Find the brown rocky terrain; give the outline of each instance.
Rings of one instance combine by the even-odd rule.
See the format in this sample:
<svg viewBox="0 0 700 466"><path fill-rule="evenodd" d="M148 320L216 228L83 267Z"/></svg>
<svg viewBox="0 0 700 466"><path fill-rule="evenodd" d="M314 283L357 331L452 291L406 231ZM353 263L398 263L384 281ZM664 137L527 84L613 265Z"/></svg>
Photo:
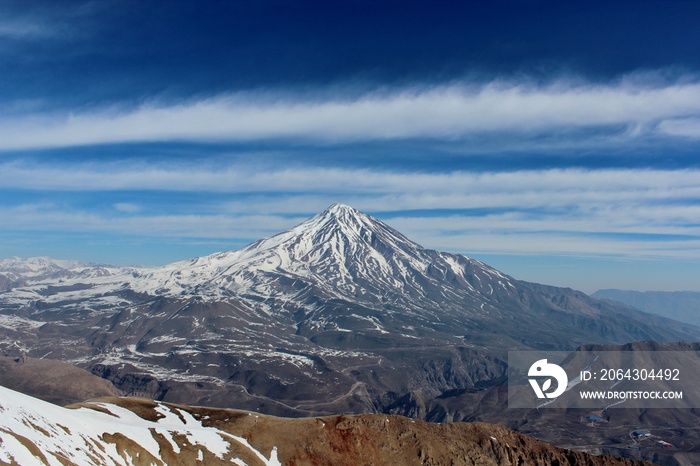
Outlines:
<svg viewBox="0 0 700 466"><path fill-rule="evenodd" d="M268 452L277 449L279 461L283 464L292 466L313 465L355 466L362 465L518 465L522 466L571 465L637 465L650 464L606 455L596 456L578 451L561 449L504 427L486 423L454 423L436 424L399 416L374 414L292 419L261 415L237 410L176 406L176 408L190 413L206 427L213 427L246 439L257 451ZM153 409L157 404L149 401L130 398L111 398L100 400L131 409L144 419L153 420L159 416ZM162 458L168 465L187 465L196 453L188 454L185 440L179 454L172 454L168 448L161 448ZM265 464L241 447L235 454L249 465ZM231 464L211 457L205 464ZM124 448L139 448L129 442L124 442ZM160 447L167 447L164 441Z"/></svg>

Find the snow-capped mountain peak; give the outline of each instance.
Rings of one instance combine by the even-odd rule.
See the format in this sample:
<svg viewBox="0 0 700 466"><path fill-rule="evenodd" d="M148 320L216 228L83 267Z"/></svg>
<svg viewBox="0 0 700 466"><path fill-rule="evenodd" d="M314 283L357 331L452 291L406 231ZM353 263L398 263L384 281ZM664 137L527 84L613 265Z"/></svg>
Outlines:
<svg viewBox="0 0 700 466"><path fill-rule="evenodd" d="M255 242L239 250L222 252L175 263L153 269L132 269L91 277L85 272L73 276L80 284L93 283L89 288L81 286L81 292L73 291L69 299L96 294L105 295L109 287L117 286L119 290L127 289L152 296L197 297L205 301L248 298L265 303L275 300L294 302L298 293L380 307L389 304L412 310L441 307L446 288L453 296L461 298L459 306L480 296L493 294L491 282L506 290L513 288L512 279L481 263L465 257L426 249L379 220L344 204L333 204L327 209L285 232ZM273 306L265 304L267 312L273 312Z"/></svg>
<svg viewBox="0 0 700 466"><path fill-rule="evenodd" d="M149 293L159 289L159 294L192 294L195 288L207 296L215 296L250 293L263 296L270 292L268 280L279 280L280 276L293 280L310 281L330 294L355 297L358 292L367 293L369 289L391 288L397 289L415 281L415 274L423 274L435 259L430 252L379 220L344 204L333 204L329 208L289 230L253 243L238 251L224 252L173 264L151 272L145 281L131 284L135 290Z"/></svg>
<svg viewBox="0 0 700 466"><path fill-rule="evenodd" d="M492 282L509 292L513 289L512 279L477 261L461 256L425 249L378 219L343 204L333 204L329 208L287 231L255 242L239 250L219 253L172 264L152 271L135 280L129 280L131 290L153 295L178 296L197 296L206 301L225 299L229 297L248 297L267 304L273 301L300 303L297 297L300 293L327 299L338 299L373 307L396 306L410 313L443 307L445 289L459 300L460 312L464 312L465 304L493 294ZM276 312L280 305L270 305L268 312Z"/></svg>
<svg viewBox="0 0 700 466"><path fill-rule="evenodd" d="M256 242L244 249L251 252L278 247L283 244L296 260L302 260L312 249L320 247L331 241L370 243L376 239L390 243L398 249L423 249L418 244L414 243L382 222L353 208L343 204L336 204L332 205L327 209L290 230Z"/></svg>
<svg viewBox="0 0 700 466"><path fill-rule="evenodd" d="M319 215L324 216L335 216L339 217L346 216L363 216L364 214L357 210L345 204L339 203L334 203Z"/></svg>
<svg viewBox="0 0 700 466"><path fill-rule="evenodd" d="M334 249L336 253L343 256L354 251L349 251L344 247L368 247L376 251L389 248L397 252L406 252L424 249L419 245L414 243L398 232L382 222L351 207L341 204L334 204L327 209L291 230L292 238L285 234L277 235L289 239L293 239L295 243L303 243L311 247L307 250L293 247L296 259L301 260L312 250ZM342 256L335 259L343 260Z"/></svg>
<svg viewBox="0 0 700 466"><path fill-rule="evenodd" d="M298 226L297 230L305 231L309 234L316 234L320 230L331 228L339 228L347 237L354 237L353 239L363 239L363 231L368 233L375 230L389 228L377 220L347 205L336 203L331 206L319 214Z"/></svg>

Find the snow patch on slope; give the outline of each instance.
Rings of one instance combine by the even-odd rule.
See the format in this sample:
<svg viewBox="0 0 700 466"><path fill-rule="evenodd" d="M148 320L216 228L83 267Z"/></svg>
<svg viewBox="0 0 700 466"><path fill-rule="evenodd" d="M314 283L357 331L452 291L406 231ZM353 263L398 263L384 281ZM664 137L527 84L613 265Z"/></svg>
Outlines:
<svg viewBox="0 0 700 466"><path fill-rule="evenodd" d="M268 459L245 439L212 427L206 427L189 413L171 406L159 404L155 409L162 417L156 421L145 420L126 408L104 403L94 403L95 409L82 408L75 410L59 407L13 391L0 386L0 461L25 465L58 465L72 464L84 466L129 465L138 462L125 451L118 451L117 444L107 441L108 435L119 434L134 442L154 457L159 459L162 446L156 440L155 434L164 437L175 453L179 453L182 446L175 438L185 436L191 447L207 451L222 459L229 454L232 441L242 445L248 449L267 466L281 466L274 447Z"/></svg>

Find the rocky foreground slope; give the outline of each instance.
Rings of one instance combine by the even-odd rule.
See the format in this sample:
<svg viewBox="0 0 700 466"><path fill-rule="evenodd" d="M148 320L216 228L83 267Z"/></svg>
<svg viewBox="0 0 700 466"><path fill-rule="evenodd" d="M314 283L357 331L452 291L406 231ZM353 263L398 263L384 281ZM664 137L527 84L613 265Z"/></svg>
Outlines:
<svg viewBox="0 0 700 466"><path fill-rule="evenodd" d="M294 419L277 418L244 411L181 406L132 398L105 398L64 409L0 386L0 465L60 465L64 466L115 465L247 465L251 466L298 465L504 465L588 465L627 466L649 464L605 456L593 456L580 452L560 449L502 427L483 423L433 424L397 416L375 415L340 416Z"/></svg>

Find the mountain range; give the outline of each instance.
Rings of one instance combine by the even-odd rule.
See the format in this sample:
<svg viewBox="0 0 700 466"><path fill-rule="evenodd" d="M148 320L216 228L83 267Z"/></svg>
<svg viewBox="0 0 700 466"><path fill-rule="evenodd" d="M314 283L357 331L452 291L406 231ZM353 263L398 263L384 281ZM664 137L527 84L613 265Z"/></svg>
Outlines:
<svg viewBox="0 0 700 466"><path fill-rule="evenodd" d="M638 341L671 342L699 340L700 328L612 302L595 299L579 291L520 281L470 257L426 249L384 223L348 206L336 204L288 231L255 242L239 250L222 252L158 267L120 267L41 258L0 260L0 373L2 384L60 404L83 401L86 393L139 396L170 403L242 409L270 415L307 418L352 413L391 413L434 421L494 420L516 427L538 426L539 414L524 413L517 419L501 410L507 374L507 352L515 350L574 350L587 344L618 345ZM64 382L71 378L83 380L83 390ZM606 448L590 447L591 451L606 452Z"/></svg>
<svg viewBox="0 0 700 466"><path fill-rule="evenodd" d="M684 291L667 292L663 291L642 291L607 289L595 291L592 296L598 299L614 301L625 304L646 312L670 318L695 325L700 325L700 292Z"/></svg>
<svg viewBox="0 0 700 466"><path fill-rule="evenodd" d="M0 260L0 350L9 356L57 359L75 365L112 382L122 393L141 394L172 402L253 409L270 414L297 416L382 411L409 395L429 400L459 390L504 384L507 350L571 350L588 343L613 344L647 340L662 341L696 340L698 328L594 299L581 292L517 280L472 258L423 248L379 220L338 203L292 229L234 251L223 252L154 268L116 267L37 258Z"/></svg>

